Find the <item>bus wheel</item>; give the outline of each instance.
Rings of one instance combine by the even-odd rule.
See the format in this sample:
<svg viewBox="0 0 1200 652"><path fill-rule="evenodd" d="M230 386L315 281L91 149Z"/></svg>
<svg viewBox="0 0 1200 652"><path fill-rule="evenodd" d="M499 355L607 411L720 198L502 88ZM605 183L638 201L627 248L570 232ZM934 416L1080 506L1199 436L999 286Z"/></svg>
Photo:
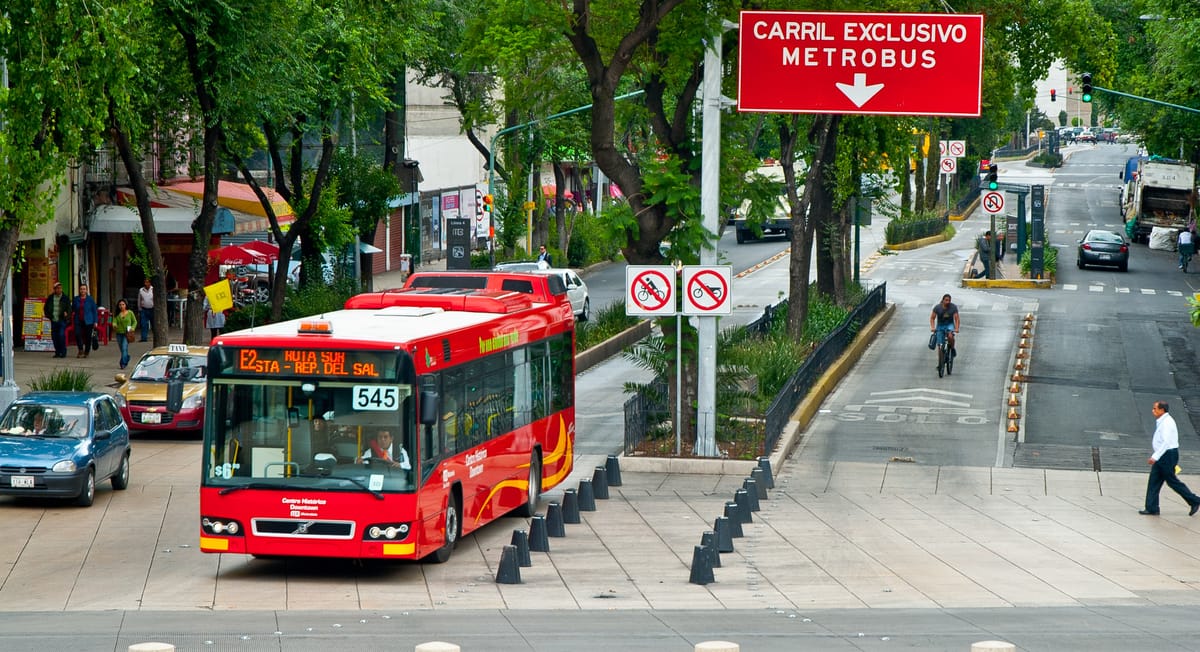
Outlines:
<svg viewBox="0 0 1200 652"><path fill-rule="evenodd" d="M459 506L457 497L452 492L445 510L445 536L443 545L430 556L435 563L444 563L450 559L461 532Z"/></svg>
<svg viewBox="0 0 1200 652"><path fill-rule="evenodd" d="M541 484L542 468L540 456L536 452L532 455L529 470L529 478L527 494L527 501L516 510L517 515L523 517L531 517L535 515L537 510L541 489Z"/></svg>

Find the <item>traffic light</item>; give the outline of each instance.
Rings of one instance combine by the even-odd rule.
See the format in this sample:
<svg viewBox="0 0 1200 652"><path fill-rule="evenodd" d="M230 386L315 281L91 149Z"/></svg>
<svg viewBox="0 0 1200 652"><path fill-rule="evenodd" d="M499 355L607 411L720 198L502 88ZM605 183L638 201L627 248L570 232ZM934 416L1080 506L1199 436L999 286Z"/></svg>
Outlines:
<svg viewBox="0 0 1200 652"><path fill-rule="evenodd" d="M1083 73L1081 76L1082 90L1082 94L1081 98L1083 102L1091 102L1093 89L1092 82L1092 73Z"/></svg>
<svg viewBox="0 0 1200 652"><path fill-rule="evenodd" d="M1051 88L1050 92L1050 96L1051 102L1056 102L1056 90Z"/></svg>
<svg viewBox="0 0 1200 652"><path fill-rule="evenodd" d="M987 182L987 186L989 190L996 190L998 187L998 165L994 164L991 164L988 169Z"/></svg>
<svg viewBox="0 0 1200 652"><path fill-rule="evenodd" d="M483 212L489 214L493 212L493 207L494 199L492 194L488 194L483 196Z"/></svg>

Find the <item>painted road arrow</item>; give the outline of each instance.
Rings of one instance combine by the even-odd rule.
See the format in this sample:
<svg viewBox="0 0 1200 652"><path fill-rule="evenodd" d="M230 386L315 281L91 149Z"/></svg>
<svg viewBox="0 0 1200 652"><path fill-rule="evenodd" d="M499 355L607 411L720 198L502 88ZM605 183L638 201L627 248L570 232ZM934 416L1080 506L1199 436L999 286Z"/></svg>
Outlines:
<svg viewBox="0 0 1200 652"><path fill-rule="evenodd" d="M836 85L847 97L853 103L860 108L883 88L885 84L878 84L866 85L866 73L854 73L854 84L836 83Z"/></svg>

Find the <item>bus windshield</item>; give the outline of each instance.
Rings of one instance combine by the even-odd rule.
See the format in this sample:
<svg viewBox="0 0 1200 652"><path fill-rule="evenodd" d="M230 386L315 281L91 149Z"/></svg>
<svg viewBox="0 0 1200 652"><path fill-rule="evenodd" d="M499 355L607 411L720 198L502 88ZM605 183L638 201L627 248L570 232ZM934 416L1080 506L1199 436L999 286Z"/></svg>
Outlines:
<svg viewBox="0 0 1200 652"><path fill-rule="evenodd" d="M206 454L203 485L235 489L248 486L382 492L409 492L414 490L415 426L413 384L369 379L310 380L269 380L260 378L214 377L208 391L209 417L205 434Z"/></svg>

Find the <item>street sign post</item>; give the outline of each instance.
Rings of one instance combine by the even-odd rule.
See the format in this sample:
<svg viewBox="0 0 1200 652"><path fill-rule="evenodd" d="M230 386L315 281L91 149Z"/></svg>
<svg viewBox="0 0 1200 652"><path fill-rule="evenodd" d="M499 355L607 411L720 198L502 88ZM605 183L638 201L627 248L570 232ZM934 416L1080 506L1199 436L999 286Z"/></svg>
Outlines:
<svg viewBox="0 0 1200 652"><path fill-rule="evenodd" d="M744 11L740 14L738 110L749 112L977 116L981 115L983 15L953 14L792 12Z"/></svg>

